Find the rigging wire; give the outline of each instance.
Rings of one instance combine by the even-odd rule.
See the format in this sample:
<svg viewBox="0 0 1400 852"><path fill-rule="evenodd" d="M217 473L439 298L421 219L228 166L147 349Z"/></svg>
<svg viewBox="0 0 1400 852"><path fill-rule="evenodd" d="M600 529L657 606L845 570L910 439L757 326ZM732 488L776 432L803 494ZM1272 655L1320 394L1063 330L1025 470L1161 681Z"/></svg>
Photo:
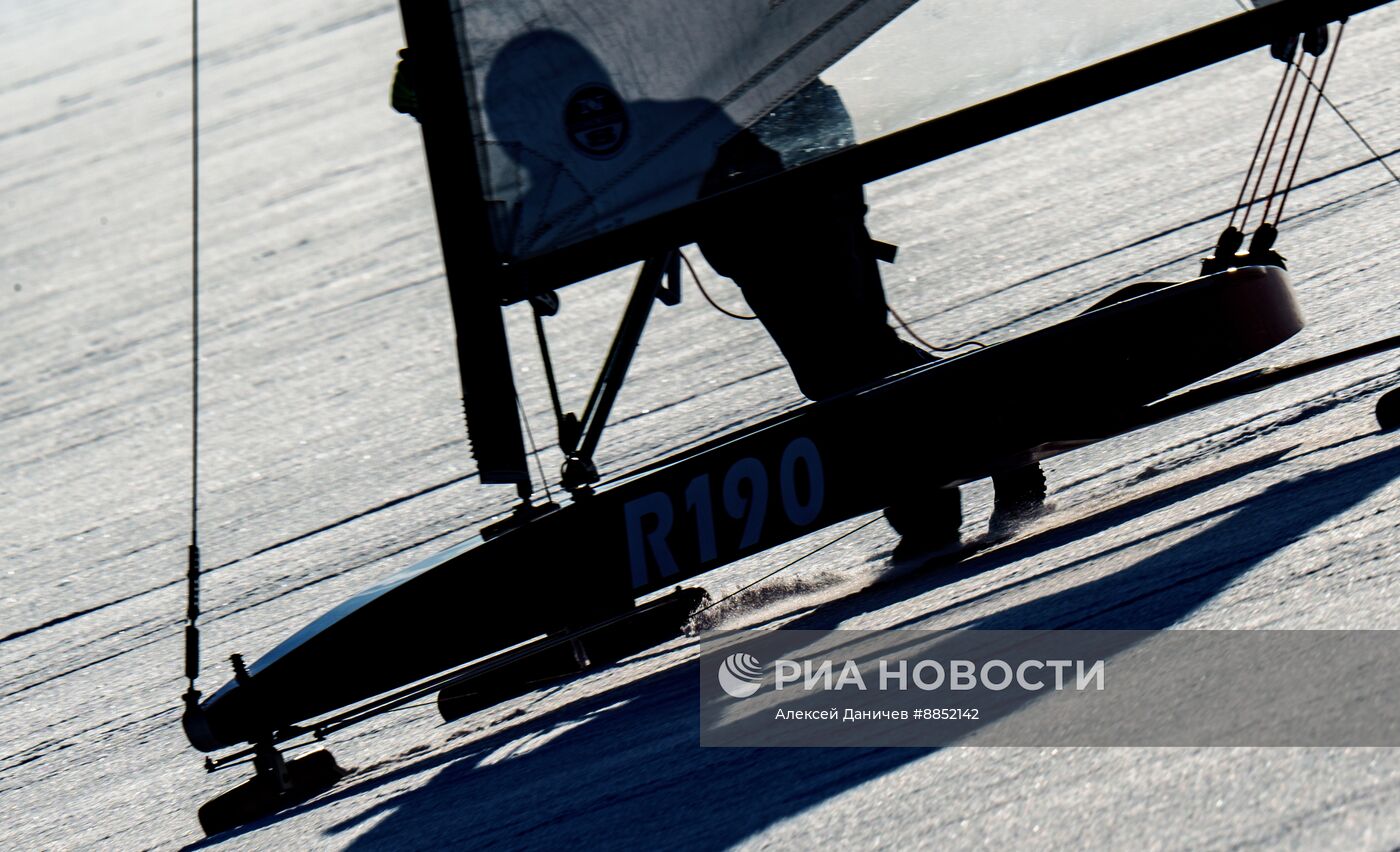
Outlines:
<svg viewBox="0 0 1400 852"><path fill-rule="evenodd" d="M196 686L199 667L199 589L201 556L198 542L199 356L199 289L199 209L200 164L199 141L199 31L198 0L191 0L191 162L192 170L191 335L191 478L190 501L190 540L187 552L187 609L185 621L185 666L188 685L184 698L190 708L197 706L200 693Z"/></svg>
<svg viewBox="0 0 1400 852"><path fill-rule="evenodd" d="M720 598L693 613L691 617L694 618L751 588L792 567L798 563L814 555L863 530L881 519L882 515L876 515L863 523L830 540L816 548L801 555L776 569Z"/></svg>
<svg viewBox="0 0 1400 852"><path fill-rule="evenodd" d="M552 502L552 497L549 482L542 465L540 453L533 436L529 418L519 394L516 393L515 397L518 409L525 427L526 433L545 492L546 502Z"/></svg>
<svg viewBox="0 0 1400 852"><path fill-rule="evenodd" d="M1234 207L1230 210L1230 220L1217 245L1217 254L1227 243L1227 237L1234 232L1237 242L1247 225L1252 207L1257 203L1263 203L1261 223L1249 250L1254 253L1262 238L1270 245L1277 232L1276 225L1281 222L1321 105L1324 101L1369 153L1372 161L1379 163L1396 183L1400 185L1400 176L1325 91L1349 20L1344 17L1340 20L1336 38L1319 81L1317 75L1323 54L1328 50L1327 28L1323 28L1292 40L1289 57L1284 58L1276 45L1274 56L1288 63L1284 73ZM1259 191L1270 165L1274 148L1292 103L1292 93L1300 76L1305 83L1270 190L1262 196ZM1272 134L1239 230L1234 227L1236 216L1259 159L1264 139L1272 127ZM1299 51L1313 56L1310 68L1305 70ZM1284 80L1288 80L1287 91L1282 97L1283 110L1278 110ZM1307 120L1300 139L1297 132L1306 112ZM1271 225L1270 218L1276 199L1279 205ZM1297 153L1292 151L1296 139ZM1312 106L1307 103L1311 92Z"/></svg>
<svg viewBox="0 0 1400 852"><path fill-rule="evenodd" d="M1378 163L1389 173L1396 183L1400 185L1400 176L1389 164L1386 160L1342 111L1324 92L1318 92L1322 99L1344 124L1356 137ZM1318 85L1313 81L1309 80L1309 84L1315 87Z"/></svg>
<svg viewBox="0 0 1400 852"><path fill-rule="evenodd" d="M565 417L549 350L541 311L532 305L536 334L539 345L558 433L562 440L565 428Z"/></svg>

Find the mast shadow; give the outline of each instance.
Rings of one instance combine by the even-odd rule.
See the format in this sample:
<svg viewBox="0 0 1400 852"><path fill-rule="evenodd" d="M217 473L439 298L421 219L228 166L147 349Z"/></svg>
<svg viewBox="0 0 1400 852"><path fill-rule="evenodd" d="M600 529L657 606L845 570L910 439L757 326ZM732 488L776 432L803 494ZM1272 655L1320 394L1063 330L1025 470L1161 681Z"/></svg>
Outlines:
<svg viewBox="0 0 1400 852"><path fill-rule="evenodd" d="M361 849L440 846L532 848L576 843L598 848L657 846L696 849L725 849L775 824L938 751L926 748L754 749L700 748L697 744L700 697L695 663L691 660L608 691L584 697L512 727L364 781L287 812L281 819L354 797L372 802L364 811L326 830L328 839L376 819L380 821L349 845ZM1177 623L1270 556L1358 504L1400 476L1400 446L1332 468L1304 473L1218 513L1223 519L1161 551L1109 575L1011 607L962 626L990 629L1156 629ZM1264 462L1259 459L1176 487L1178 497L1234 478ZM1078 522L1080 535L1130 519L1121 508ZM377 791L435 769L438 774L415 789L373 801ZM911 597L928 591L924 584L902 584L884 594ZM816 628L840 614L833 605L798 627ZM1139 508L1144 513L1175 489L1169 489Z"/></svg>

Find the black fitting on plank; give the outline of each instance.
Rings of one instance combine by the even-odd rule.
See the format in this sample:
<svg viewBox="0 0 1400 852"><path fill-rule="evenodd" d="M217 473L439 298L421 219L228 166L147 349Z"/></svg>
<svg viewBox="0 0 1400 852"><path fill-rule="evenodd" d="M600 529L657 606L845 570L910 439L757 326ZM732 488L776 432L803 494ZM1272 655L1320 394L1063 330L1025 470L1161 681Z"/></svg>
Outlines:
<svg viewBox="0 0 1400 852"><path fill-rule="evenodd" d="M251 677L240 654L235 653L230 655L230 661L233 667L235 680L239 685L246 685L250 682Z"/></svg>
<svg viewBox="0 0 1400 852"><path fill-rule="evenodd" d="M1202 260L1201 275L1206 276L1222 271L1232 266L1238 265L1237 260L1239 250L1243 244L1244 236L1240 230L1232 225L1226 228L1221 234L1212 254Z"/></svg>
<svg viewBox="0 0 1400 852"><path fill-rule="evenodd" d="M1264 223L1256 231L1250 241L1249 251L1250 255L1259 254L1271 250L1278 236L1277 227L1268 223Z"/></svg>
<svg viewBox="0 0 1400 852"><path fill-rule="evenodd" d="M1293 34L1274 41L1270 48L1272 57L1284 63L1291 63L1297 52L1299 34Z"/></svg>
<svg viewBox="0 0 1400 852"><path fill-rule="evenodd" d="M1329 34L1326 26L1321 26L1307 32L1303 37L1303 48L1309 54L1316 57L1322 55L1326 50L1329 44Z"/></svg>

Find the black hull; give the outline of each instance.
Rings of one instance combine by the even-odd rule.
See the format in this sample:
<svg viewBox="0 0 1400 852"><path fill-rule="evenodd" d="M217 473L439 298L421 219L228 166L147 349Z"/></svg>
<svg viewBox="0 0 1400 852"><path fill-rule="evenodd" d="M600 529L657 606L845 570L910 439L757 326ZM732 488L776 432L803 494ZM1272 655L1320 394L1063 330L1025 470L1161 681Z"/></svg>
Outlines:
<svg viewBox="0 0 1400 852"><path fill-rule="evenodd" d="M186 733L197 748L208 751L270 737L278 731L544 634L580 627L630 608L635 598L844 520L882 508L905 494L974 480L1141 425L1144 405L1264 352L1300 331L1302 323L1286 272L1272 267L1248 267L1173 286L1097 309L1041 331L901 374L881 384L803 408L601 485L594 494L548 512L488 540L477 537L381 582L311 624L252 665L246 681L228 683L186 718Z"/></svg>

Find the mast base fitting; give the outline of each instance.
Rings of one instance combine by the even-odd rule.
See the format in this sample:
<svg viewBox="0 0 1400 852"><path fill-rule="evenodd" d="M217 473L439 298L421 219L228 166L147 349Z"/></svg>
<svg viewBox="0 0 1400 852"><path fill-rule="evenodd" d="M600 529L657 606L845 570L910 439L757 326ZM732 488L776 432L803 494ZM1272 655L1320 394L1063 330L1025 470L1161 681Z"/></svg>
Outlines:
<svg viewBox="0 0 1400 852"><path fill-rule="evenodd" d="M1245 238L1242 232L1232 226L1223 231L1212 255L1202 260L1201 273L1203 277L1222 272L1230 268L1241 268L1249 266L1272 266L1286 270L1286 259L1272 248L1279 233L1274 225L1264 223L1256 232L1252 238L1247 252L1239 252Z"/></svg>
<svg viewBox="0 0 1400 852"><path fill-rule="evenodd" d="M575 455L569 457L564 465L561 477L561 485L572 494L576 494L581 491L588 491L591 484L598 482L601 478L595 465L590 459Z"/></svg>
<svg viewBox="0 0 1400 852"><path fill-rule="evenodd" d="M1270 266L1287 270L1286 259L1276 251L1270 249L1263 252L1245 252L1219 257L1213 255L1202 259L1202 277L1212 275L1233 268L1242 268L1250 266Z"/></svg>

